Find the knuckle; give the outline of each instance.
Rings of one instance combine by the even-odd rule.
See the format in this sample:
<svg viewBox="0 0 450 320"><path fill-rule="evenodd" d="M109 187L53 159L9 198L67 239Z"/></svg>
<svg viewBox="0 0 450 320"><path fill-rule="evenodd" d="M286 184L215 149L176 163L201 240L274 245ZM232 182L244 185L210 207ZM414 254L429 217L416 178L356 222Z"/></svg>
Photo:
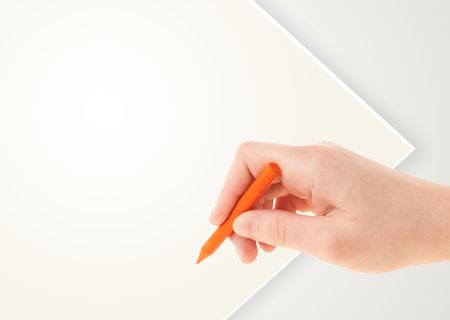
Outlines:
<svg viewBox="0 0 450 320"><path fill-rule="evenodd" d="M310 147L307 151L310 162L310 168L316 175L324 172L329 166L333 159L333 150L328 147L321 145L315 145Z"/></svg>
<svg viewBox="0 0 450 320"><path fill-rule="evenodd" d="M273 244L277 246L281 246L286 244L287 238L287 227L285 222L281 215L275 214L271 229L270 236L271 239Z"/></svg>
<svg viewBox="0 0 450 320"><path fill-rule="evenodd" d="M252 141L243 141L239 146L237 150L237 156L243 156L251 149L255 146L256 142Z"/></svg>
<svg viewBox="0 0 450 320"><path fill-rule="evenodd" d="M320 141L318 144L318 145L330 148L336 148L338 147L336 143L330 141L324 140L325 141Z"/></svg>

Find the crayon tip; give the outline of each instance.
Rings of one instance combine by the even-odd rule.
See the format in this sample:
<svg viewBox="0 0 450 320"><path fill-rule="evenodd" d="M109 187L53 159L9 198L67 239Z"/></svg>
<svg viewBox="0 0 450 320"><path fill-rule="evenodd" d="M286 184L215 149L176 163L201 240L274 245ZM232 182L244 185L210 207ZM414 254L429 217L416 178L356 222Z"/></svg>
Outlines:
<svg viewBox="0 0 450 320"><path fill-rule="evenodd" d="M206 254L202 251L201 250L197 260L196 264L198 264L209 256L209 255Z"/></svg>

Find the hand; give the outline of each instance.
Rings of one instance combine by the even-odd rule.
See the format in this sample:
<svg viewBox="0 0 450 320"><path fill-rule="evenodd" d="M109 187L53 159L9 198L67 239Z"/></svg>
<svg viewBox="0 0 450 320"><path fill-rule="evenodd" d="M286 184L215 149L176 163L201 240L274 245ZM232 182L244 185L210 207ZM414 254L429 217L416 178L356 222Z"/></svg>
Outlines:
<svg viewBox="0 0 450 320"><path fill-rule="evenodd" d="M317 257L325 261L363 272L382 272L417 264L446 260L450 258L450 188L421 180L390 169L330 143L300 147L251 142L247 142L240 146L216 206L210 218L212 223L218 225L224 221L242 194L264 166L269 162L276 162L282 170L281 178L269 188L254 209L243 214L234 221L234 234L230 237L243 262L253 262L258 254L257 242L262 250L270 252L277 246L292 248ZM300 215L296 212L312 212L315 216Z"/></svg>

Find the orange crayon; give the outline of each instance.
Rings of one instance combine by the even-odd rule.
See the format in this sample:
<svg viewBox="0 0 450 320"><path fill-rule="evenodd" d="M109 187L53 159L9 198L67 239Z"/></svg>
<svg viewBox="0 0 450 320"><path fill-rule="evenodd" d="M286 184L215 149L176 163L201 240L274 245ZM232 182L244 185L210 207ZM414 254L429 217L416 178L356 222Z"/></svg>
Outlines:
<svg viewBox="0 0 450 320"><path fill-rule="evenodd" d="M214 253L225 240L228 237L233 233L233 225L234 221L238 216L252 208L254 205L265 192L272 183L281 173L279 166L274 163L270 163L264 167L264 168L241 197L224 223L219 226L202 247L197 262L197 264Z"/></svg>

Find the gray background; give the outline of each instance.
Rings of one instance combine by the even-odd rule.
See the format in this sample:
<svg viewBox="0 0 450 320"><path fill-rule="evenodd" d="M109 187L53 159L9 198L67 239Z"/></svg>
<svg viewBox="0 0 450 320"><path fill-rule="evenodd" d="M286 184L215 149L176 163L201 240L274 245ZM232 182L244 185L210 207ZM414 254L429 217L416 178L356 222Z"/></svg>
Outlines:
<svg viewBox="0 0 450 320"><path fill-rule="evenodd" d="M269 13L403 135L418 149L397 168L402 171L441 183L450 184L450 147L446 139L450 136L449 118L450 111L450 1L377 1L359 0L343 1L321 0L310 1L290 0L256 0ZM386 274L370 275L351 272L322 263L304 255L300 256L286 268L230 318L233 319L321 319L325 318L342 319L407 319L450 319L450 264L446 263L415 267Z"/></svg>

